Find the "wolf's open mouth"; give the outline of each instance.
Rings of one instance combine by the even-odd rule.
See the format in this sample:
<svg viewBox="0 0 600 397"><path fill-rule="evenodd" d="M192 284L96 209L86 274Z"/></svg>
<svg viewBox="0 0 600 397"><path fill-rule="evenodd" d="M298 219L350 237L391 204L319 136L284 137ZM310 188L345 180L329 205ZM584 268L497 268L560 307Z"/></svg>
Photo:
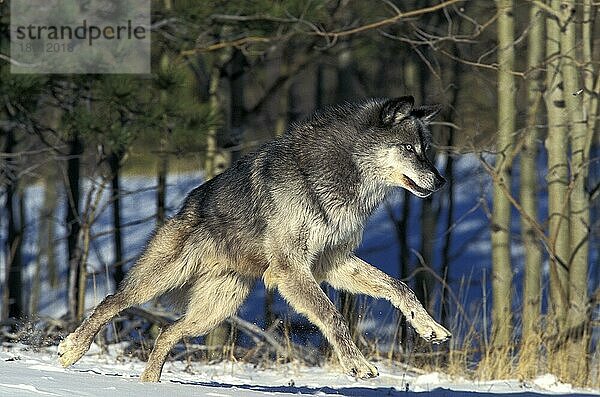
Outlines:
<svg viewBox="0 0 600 397"><path fill-rule="evenodd" d="M402 174L402 180L405 185L412 190L420 194L425 195L429 195L433 192L429 190L421 187L418 185L410 178L404 174Z"/></svg>

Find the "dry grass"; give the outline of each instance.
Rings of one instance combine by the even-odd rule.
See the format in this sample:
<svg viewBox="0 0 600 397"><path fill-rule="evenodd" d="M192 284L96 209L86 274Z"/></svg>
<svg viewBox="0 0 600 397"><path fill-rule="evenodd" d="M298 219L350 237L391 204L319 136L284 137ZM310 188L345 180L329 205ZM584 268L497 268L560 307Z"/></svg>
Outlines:
<svg viewBox="0 0 600 397"><path fill-rule="evenodd" d="M509 346L493 347L486 333L485 301L471 308L474 313L466 322L464 310L455 310L452 318L447 322L455 337L446 344L436 347L423 342L409 329L409 339L402 345L388 341L361 338L363 352L373 360L400 362L411 367L429 371L440 371L451 375L477 380L504 379L518 379L526 381L550 372L563 382L579 387L587 387L600 389L600 340L597 329L595 335L591 324L587 324L585 330L577 334L559 337L552 319L547 316L540 316L535 323L540 325L538 330L525 338L516 338ZM395 325L396 333L401 333L401 325L398 319ZM363 312L360 316L368 316L369 312ZM393 340L401 339L398 335L394 335ZM521 328L517 326L515 334Z"/></svg>
<svg viewBox="0 0 600 397"><path fill-rule="evenodd" d="M515 340L512 345L501 348L493 348L478 329L483 327L475 321L468 325L457 315L448 322L457 337L442 346L432 346L420 340L410 328L403 344L399 345L400 335L395 336L395 343L381 339L371 339L363 333L357 332L357 342L369 359L404 365L417 373L425 371L437 371L474 380L505 379L519 379L526 381L547 373L552 373L562 381L580 387L600 388L600 341L590 333L591 329L575 337L559 339L550 327L540 326L540 330L524 340ZM171 360L185 360L189 364L195 361L214 361L214 348L218 350L219 359L250 362L262 367L272 367L282 363L292 362L301 365L320 365L326 363L337 367L339 363L325 342L322 346L309 347L294 342L292 335L298 335L298 326L287 321L279 321L265 331L274 337L283 349L278 351L257 333L250 346L241 347L237 342L241 331L233 329L228 342L222 347L209 347L195 340L186 340L171 353ZM10 324L14 331L8 331L9 325L5 324L0 336L0 340L25 343L34 347L57 343L67 332L68 324L55 320ZM99 344L132 340L131 329L138 330L139 338L125 349L125 355L146 359L151 349L155 324L131 316L126 319L121 318L121 332L115 333L114 327L97 338ZM402 329L398 318L395 330L400 334ZM548 318L540 317L538 324L547 324ZM369 315L367 310L360 313L362 319ZM478 316L482 322L486 316Z"/></svg>
<svg viewBox="0 0 600 397"><path fill-rule="evenodd" d="M538 375L542 368L544 368L542 356L543 348L543 340L541 335L539 332L528 336L527 338L523 340L519 347L518 353L519 353L517 364L515 370L516 375L521 379L530 379Z"/></svg>

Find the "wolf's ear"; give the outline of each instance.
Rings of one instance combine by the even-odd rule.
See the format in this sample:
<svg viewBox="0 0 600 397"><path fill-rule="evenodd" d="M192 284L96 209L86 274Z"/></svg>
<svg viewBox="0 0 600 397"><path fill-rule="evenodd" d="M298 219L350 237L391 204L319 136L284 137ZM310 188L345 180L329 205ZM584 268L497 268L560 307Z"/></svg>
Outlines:
<svg viewBox="0 0 600 397"><path fill-rule="evenodd" d="M411 112L413 116L420 118L423 122L428 123L442 110L442 106L438 104L428 105L421 106L415 109Z"/></svg>
<svg viewBox="0 0 600 397"><path fill-rule="evenodd" d="M390 125L397 124L403 119L409 116L413 108L414 102L414 98L411 96L402 96L402 97L391 99L385 102L382 107L380 114L380 119L383 124Z"/></svg>

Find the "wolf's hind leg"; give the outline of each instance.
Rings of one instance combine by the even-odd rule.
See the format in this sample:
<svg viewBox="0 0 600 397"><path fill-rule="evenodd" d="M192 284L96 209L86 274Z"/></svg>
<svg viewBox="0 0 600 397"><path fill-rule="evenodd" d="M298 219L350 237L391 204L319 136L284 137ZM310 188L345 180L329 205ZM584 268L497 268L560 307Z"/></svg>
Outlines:
<svg viewBox="0 0 600 397"><path fill-rule="evenodd" d="M346 262L337 265L325 275L324 281L337 289L341 289L353 293L363 294L378 298L383 298L388 300L403 313L419 335L426 340L435 343L442 343L451 337L451 333L445 328L434 320L420 303L412 290L401 281L391 277L378 269L355 256L351 256Z"/></svg>
<svg viewBox="0 0 600 397"><path fill-rule="evenodd" d="M235 313L247 296L251 289L253 280L229 273L216 276L209 274L204 275L193 288L188 306L184 316L172 324L165 327L156 340L145 369L140 378L142 382L159 382L163 366L170 350L184 337L200 336L209 332L227 318Z"/></svg>
<svg viewBox="0 0 600 397"><path fill-rule="evenodd" d="M348 373L359 378L371 378L378 375L378 369L367 361L352 340L348 327L343 317L319 286L311 273L307 270L290 267L268 273L268 282L277 286L282 295L296 311L307 316L310 321L319 327L321 331L333 346L341 364Z"/></svg>

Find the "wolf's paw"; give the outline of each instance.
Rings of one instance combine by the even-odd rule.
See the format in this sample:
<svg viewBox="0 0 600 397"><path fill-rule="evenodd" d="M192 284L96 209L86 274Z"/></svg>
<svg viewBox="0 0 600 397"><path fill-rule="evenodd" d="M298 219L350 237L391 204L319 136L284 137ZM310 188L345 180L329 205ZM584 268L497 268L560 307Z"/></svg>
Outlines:
<svg viewBox="0 0 600 397"><path fill-rule="evenodd" d="M438 344L446 341L450 339L452 335L447 329L437 323L433 323L421 328L416 330L422 338L431 343Z"/></svg>
<svg viewBox="0 0 600 397"><path fill-rule="evenodd" d="M346 362L345 367L348 374L354 377L362 379L367 379L376 377L379 375L378 370L375 366L371 364L364 358L360 357Z"/></svg>
<svg viewBox="0 0 600 397"><path fill-rule="evenodd" d="M59 344L58 349L59 362L63 367L67 367L73 364L79 360L85 353L89 349L89 344L82 343L78 339L74 333L71 333Z"/></svg>

